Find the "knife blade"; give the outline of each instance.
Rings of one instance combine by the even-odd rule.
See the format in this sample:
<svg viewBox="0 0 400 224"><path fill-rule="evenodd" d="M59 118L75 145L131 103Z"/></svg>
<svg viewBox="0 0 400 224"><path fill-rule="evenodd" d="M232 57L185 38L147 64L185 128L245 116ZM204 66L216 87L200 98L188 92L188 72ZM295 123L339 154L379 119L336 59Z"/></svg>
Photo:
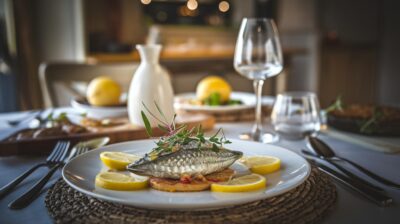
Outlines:
<svg viewBox="0 0 400 224"><path fill-rule="evenodd" d="M353 181L352 179L332 169L325 165L314 160L308 159L307 159L309 162L317 166L319 170L320 170L324 172L333 178L340 183L349 188L357 192L366 198L373 202L382 207L386 207L393 203L393 199L391 197L387 196L385 191L377 191L373 189L366 187L358 182Z"/></svg>
<svg viewBox="0 0 400 224"><path fill-rule="evenodd" d="M28 124L25 124L21 125L3 130L0 133L0 142L5 140L12 136L13 135L23 130L29 129L29 125Z"/></svg>
<svg viewBox="0 0 400 224"><path fill-rule="evenodd" d="M42 115L48 110L40 110L36 112L35 111L34 115L28 118L21 123L15 126L1 130L0 135L0 142L1 142L7 139L17 133L24 130L31 129L30 125L33 120L37 119L41 119Z"/></svg>

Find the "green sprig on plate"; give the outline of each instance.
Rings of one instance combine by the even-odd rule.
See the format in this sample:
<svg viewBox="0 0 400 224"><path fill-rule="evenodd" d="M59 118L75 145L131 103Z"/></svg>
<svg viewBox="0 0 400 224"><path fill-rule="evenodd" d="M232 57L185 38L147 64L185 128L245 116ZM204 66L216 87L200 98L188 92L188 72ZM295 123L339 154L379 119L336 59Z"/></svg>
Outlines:
<svg viewBox="0 0 400 224"><path fill-rule="evenodd" d="M244 103L240 100L230 99L226 102L222 101L220 93L216 92L212 93L211 92L210 96L203 100L202 103L205 105L213 106L230 105L240 105Z"/></svg>
<svg viewBox="0 0 400 224"><path fill-rule="evenodd" d="M229 144L231 143L226 137L221 127L213 136L207 138L204 136L204 132L201 125L188 129L186 124L177 126L176 123L176 113L169 124L166 117L156 102L154 102L155 105L161 118L160 118L150 111L148 107L143 103L144 108L148 114L159 122L158 127L160 130L164 131L165 135L159 139L156 143L157 147L152 150L149 154L150 157L154 159L159 155L163 155L175 152L181 148L181 146L191 144L195 145L199 150L211 147L213 150L217 151L221 149L224 144ZM145 126L146 131L149 137L153 137L152 128L149 119L146 114L145 111L141 111L141 115Z"/></svg>

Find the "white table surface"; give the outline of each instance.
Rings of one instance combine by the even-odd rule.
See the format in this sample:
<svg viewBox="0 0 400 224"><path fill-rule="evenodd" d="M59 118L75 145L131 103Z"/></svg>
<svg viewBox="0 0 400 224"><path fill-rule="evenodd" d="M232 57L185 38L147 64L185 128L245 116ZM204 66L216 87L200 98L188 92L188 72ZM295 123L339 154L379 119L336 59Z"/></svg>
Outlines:
<svg viewBox="0 0 400 224"><path fill-rule="evenodd" d="M356 193L349 190L341 185L336 184L338 193L337 203L329 214L322 221L322 223L336 224L337 223L400 223L400 190L384 187L393 198L395 202L392 206L384 208L379 207ZM366 149L361 146L341 141L325 136L321 136L335 151L339 155L354 161L384 177L394 181L400 184L400 154L386 154L379 152ZM41 196L28 207L21 210L10 210L7 206L9 202L24 192L46 172L48 168L42 168L27 179L12 193L6 197L0 200L0 223L53 223L45 207L44 201L46 189L42 192ZM10 157L0 157L0 186L4 185L35 164L45 159L45 156L12 156ZM221 127L224 129L225 135L229 138L238 138L239 132L250 130L252 126L252 122L242 122L238 123L217 123L215 130ZM290 141L280 140L277 144L298 153L306 146L304 141ZM15 119L25 115L18 113L7 113L5 114L0 114L0 130L7 127L5 121L11 119ZM49 187L60 177L59 173L53 176L52 181L48 183L47 188ZM270 125L265 125L266 130L270 128ZM64 108L60 110L70 110L70 108Z"/></svg>

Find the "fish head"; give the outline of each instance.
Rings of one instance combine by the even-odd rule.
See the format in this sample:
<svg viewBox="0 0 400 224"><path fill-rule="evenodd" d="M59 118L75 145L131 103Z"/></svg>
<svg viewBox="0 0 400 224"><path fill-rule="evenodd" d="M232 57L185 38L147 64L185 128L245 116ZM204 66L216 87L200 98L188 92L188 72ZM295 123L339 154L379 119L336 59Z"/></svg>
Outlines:
<svg viewBox="0 0 400 224"><path fill-rule="evenodd" d="M126 166L127 170L135 174L143 176L151 176L152 172L152 163L149 161L147 161L143 158Z"/></svg>

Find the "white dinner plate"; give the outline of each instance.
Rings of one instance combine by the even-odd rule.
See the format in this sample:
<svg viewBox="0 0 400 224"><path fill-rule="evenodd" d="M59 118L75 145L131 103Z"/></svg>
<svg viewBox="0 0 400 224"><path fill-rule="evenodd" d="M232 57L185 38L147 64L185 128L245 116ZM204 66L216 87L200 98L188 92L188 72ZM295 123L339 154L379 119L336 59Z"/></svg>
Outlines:
<svg viewBox="0 0 400 224"><path fill-rule="evenodd" d="M103 189L95 186L95 176L102 170L106 169L99 158L99 154L104 151L120 151L143 155L157 145L155 145L154 140L139 140L110 145L81 155L70 161L63 169L62 174L65 181L75 189L83 193L96 198L112 202L140 207L156 209L181 210L211 209L245 203L267 198L281 194L294 188L304 182L310 173L310 166L307 161L295 153L281 147L253 142L237 140L232 140L232 144L226 145L228 149L243 151L245 155L269 155L279 157L282 163L281 170L266 176L267 180L267 185L266 189L254 192L238 193L217 193L209 191L176 193L168 192L164 192L152 189L148 189L136 191L116 191ZM244 168L237 163L230 167L241 173L247 172Z"/></svg>
<svg viewBox="0 0 400 224"><path fill-rule="evenodd" d="M209 112L225 112L241 110L247 109L255 107L255 95L251 93L243 92L232 92L230 98L233 100L240 100L244 103L240 105L226 105L220 106L198 105L194 105L189 103L189 99L190 100L196 99L196 93L185 93L176 95L174 99L174 108L178 110L181 109L188 111L192 111L194 112L198 111ZM270 96L262 96L262 105L272 105L274 101L274 98Z"/></svg>

